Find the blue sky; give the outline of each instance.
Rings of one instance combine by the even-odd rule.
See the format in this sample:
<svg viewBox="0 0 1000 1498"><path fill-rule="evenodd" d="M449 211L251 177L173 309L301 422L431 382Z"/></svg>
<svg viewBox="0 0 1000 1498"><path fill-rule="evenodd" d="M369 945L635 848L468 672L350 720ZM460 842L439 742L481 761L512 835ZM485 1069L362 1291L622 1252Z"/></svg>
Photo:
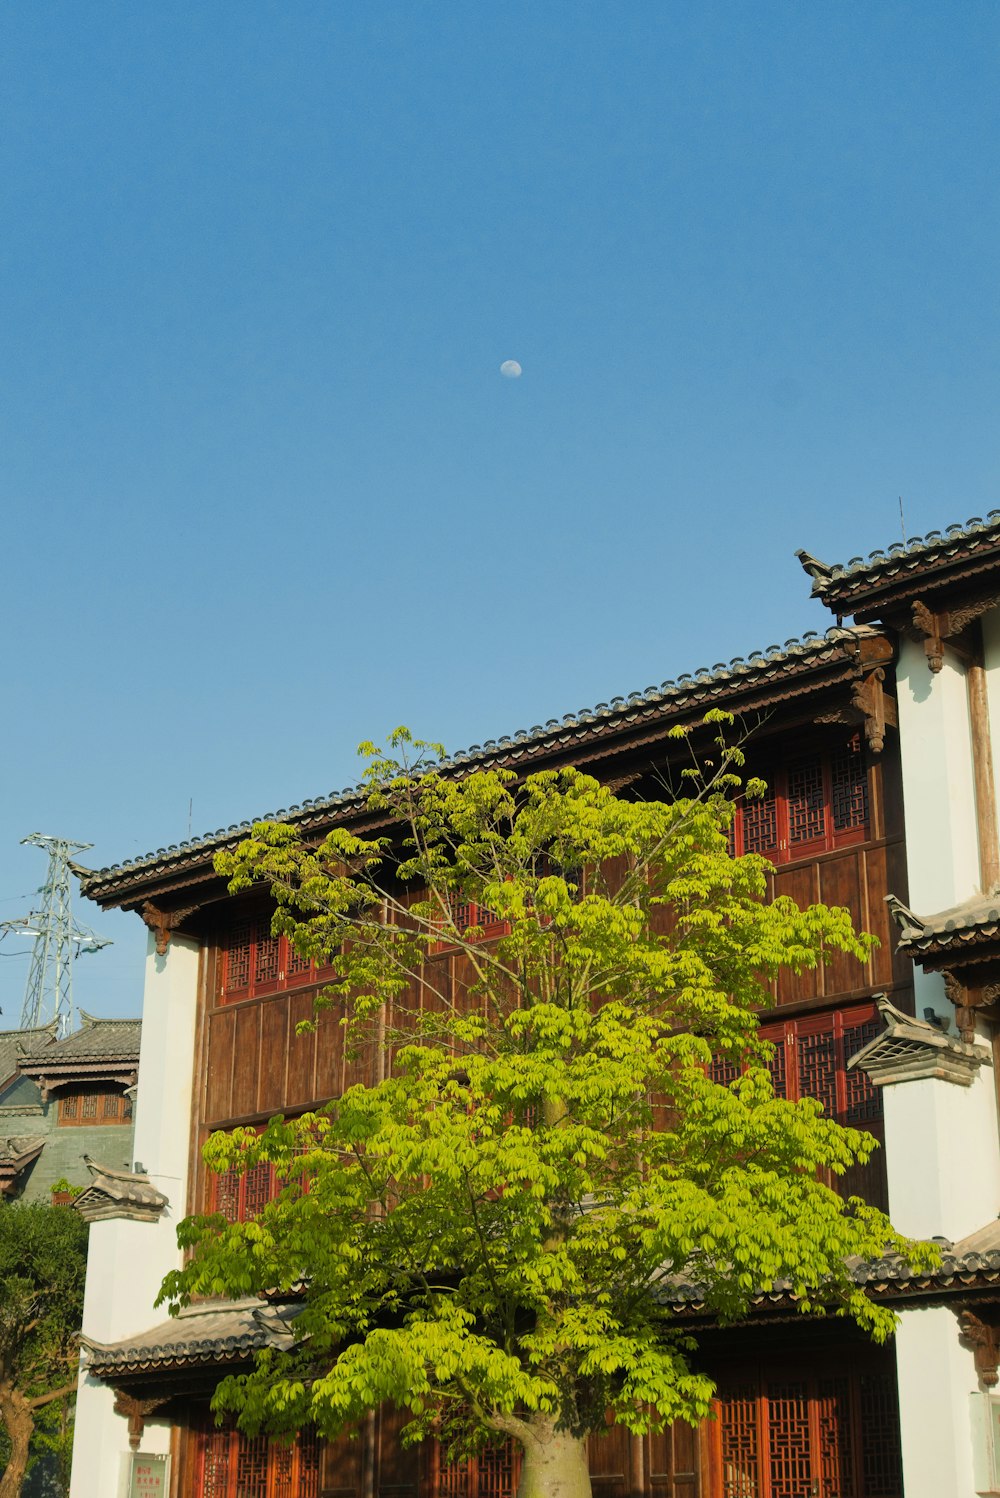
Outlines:
<svg viewBox="0 0 1000 1498"><path fill-rule="evenodd" d="M501 3L105 4L7 7L2 20L0 378L5 733L0 788L0 919L23 913L44 861L17 840L34 829L91 841L102 866L184 838L214 828L352 783L357 742L402 722L457 749L825 624L791 553L800 545L831 561L898 539L900 494L911 535L998 507L998 63L1000 15L992 4ZM78 965L77 1000L98 1013L137 1012L141 989L140 922L77 905L116 945ZM18 1022L26 944L0 943L0 1024ZM499 376L505 358L523 364L521 380Z"/></svg>

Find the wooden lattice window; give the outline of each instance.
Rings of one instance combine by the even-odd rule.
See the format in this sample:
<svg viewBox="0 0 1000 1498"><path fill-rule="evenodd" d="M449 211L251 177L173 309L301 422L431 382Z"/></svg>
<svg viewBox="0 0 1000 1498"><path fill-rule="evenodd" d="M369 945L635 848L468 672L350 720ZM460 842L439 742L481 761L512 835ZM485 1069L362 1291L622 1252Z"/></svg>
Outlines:
<svg viewBox="0 0 1000 1498"><path fill-rule="evenodd" d="M210 1211L219 1213L230 1222L250 1221L260 1215L268 1203L276 1198L288 1182L279 1175L276 1167L269 1162L263 1161L244 1170L231 1169L219 1174L210 1173L207 1178L206 1200ZM301 1188L308 1191L308 1180L301 1180ZM301 1155L306 1151L303 1146L296 1152Z"/></svg>
<svg viewBox="0 0 1000 1498"><path fill-rule="evenodd" d="M509 924L487 906L473 901L454 900L451 905L451 919L461 937L469 941L481 941L490 940L508 933L510 929ZM441 950L454 944L452 936L445 929L442 921L442 938L436 949Z"/></svg>
<svg viewBox="0 0 1000 1498"><path fill-rule="evenodd" d="M320 975L328 974L328 969L319 967L310 959L301 956L285 936L272 936L270 916L262 915L254 918L244 917L230 927L221 939L219 967L219 1000L228 1002L299 986Z"/></svg>
<svg viewBox="0 0 1000 1498"><path fill-rule="evenodd" d="M57 1122L59 1126L77 1126L96 1127L126 1123L131 1119L131 1102L122 1092L109 1085L93 1084L83 1087L77 1086L59 1096Z"/></svg>
<svg viewBox="0 0 1000 1498"><path fill-rule="evenodd" d="M265 1161L244 1172L230 1170L214 1177L213 1204L212 1210L221 1213L229 1222L248 1221L258 1216L267 1204L277 1196L281 1188L273 1166Z"/></svg>
<svg viewBox="0 0 1000 1498"><path fill-rule="evenodd" d="M319 1498L320 1444L314 1431L302 1432L292 1446L262 1436L251 1438L230 1430L213 1430L202 1435L199 1442L197 1498Z"/></svg>
<svg viewBox="0 0 1000 1498"><path fill-rule="evenodd" d="M867 839L869 832L869 806L867 768L860 735L855 735L839 746L796 756L794 760L761 770L768 788L762 798L747 798L737 805L730 837L730 851L736 854L758 853L779 864Z"/></svg>
<svg viewBox="0 0 1000 1498"><path fill-rule="evenodd" d="M712 1429L722 1498L891 1498L902 1498L902 1479L895 1380L887 1365L878 1371L839 1367L828 1372L790 1370L775 1376L763 1371L730 1375L721 1382Z"/></svg>
<svg viewBox="0 0 1000 1498"><path fill-rule="evenodd" d="M882 1095L865 1073L847 1068L847 1061L883 1028L874 1004L870 1002L828 1014L762 1023L759 1034L775 1047L769 1066L776 1095L794 1100L810 1096L822 1103L826 1114L840 1123L864 1129L882 1141L884 1137ZM887 1206L884 1151L879 1149L867 1165L853 1167L842 1177L831 1176L829 1183L843 1195L860 1195L883 1209ZM729 1085L743 1070L738 1060L731 1055L717 1057L710 1067L711 1078L722 1085Z"/></svg>
<svg viewBox="0 0 1000 1498"><path fill-rule="evenodd" d="M435 1498L512 1498L516 1491L519 1474L520 1462L513 1442L509 1440L501 1445L485 1449L473 1456L446 1463L441 1459L440 1449L436 1447L437 1471L433 1486Z"/></svg>

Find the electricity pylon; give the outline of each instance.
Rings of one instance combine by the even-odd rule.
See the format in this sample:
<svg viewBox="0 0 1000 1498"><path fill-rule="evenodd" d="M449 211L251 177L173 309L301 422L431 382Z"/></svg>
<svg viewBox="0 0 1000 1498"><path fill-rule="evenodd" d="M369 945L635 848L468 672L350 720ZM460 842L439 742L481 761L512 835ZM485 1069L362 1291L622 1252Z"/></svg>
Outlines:
<svg viewBox="0 0 1000 1498"><path fill-rule="evenodd" d="M55 1021L59 1037L69 1034L73 1027L72 968L74 958L84 951L96 951L112 943L74 921L71 910L71 856L92 846L70 840L34 833L20 841L49 850L49 861L46 880L37 893L42 896L41 907L24 918L0 922L0 934L20 934L34 939L35 943L25 989L20 1028L37 1028Z"/></svg>

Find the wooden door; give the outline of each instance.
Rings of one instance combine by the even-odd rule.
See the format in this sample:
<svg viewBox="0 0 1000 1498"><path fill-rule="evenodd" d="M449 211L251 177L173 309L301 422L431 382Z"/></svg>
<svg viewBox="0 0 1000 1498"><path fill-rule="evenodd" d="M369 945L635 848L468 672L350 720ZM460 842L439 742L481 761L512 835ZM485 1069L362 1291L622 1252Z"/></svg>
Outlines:
<svg viewBox="0 0 1000 1498"><path fill-rule="evenodd" d="M815 1371L764 1372L750 1368L721 1384L712 1431L711 1498L903 1498L895 1383L890 1367L860 1371L844 1366Z"/></svg>

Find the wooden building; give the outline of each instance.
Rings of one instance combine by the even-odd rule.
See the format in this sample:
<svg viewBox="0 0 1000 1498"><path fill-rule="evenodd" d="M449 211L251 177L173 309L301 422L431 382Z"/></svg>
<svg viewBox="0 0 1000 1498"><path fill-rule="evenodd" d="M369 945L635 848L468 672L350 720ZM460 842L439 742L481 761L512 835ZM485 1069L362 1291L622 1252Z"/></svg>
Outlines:
<svg viewBox="0 0 1000 1498"><path fill-rule="evenodd" d="M889 1099L919 1096L940 1171L940 1092L961 1093L977 1126L989 1059L975 1031L991 1027L1000 980L1000 913L969 915L969 940L924 927L912 911L914 866L925 909L992 894L998 883L991 738L989 672L1000 672L1000 627L995 656L983 652L990 604L966 618L958 604L1000 596L1000 516L888 556L838 569L804 558L816 591L839 617L830 629L484 744L450 760L451 774L499 764L521 772L573 763L628 796L668 795L677 747L669 731L722 706L749 731L749 769L768 781L768 795L737 813L734 849L768 856L774 892L845 906L881 941L865 967L842 956L814 972L783 977L761 1027L775 1043L774 1084L786 1097L816 1096L832 1116L875 1132L887 1146L841 1188L905 1215L926 1167L910 1158L910 1115ZM87 876L84 892L102 906L136 911L150 929L135 1153L146 1171L104 1176L84 1209L93 1222L72 1498L116 1492L133 1450L170 1458L170 1492L189 1498L507 1498L516 1485L516 1454L507 1449L448 1465L433 1445L402 1451L396 1415L384 1409L353 1438L326 1448L309 1434L292 1449L212 1427L206 1401L222 1371L245 1366L255 1350L290 1337L281 1308L258 1302L201 1304L168 1323L151 1307L162 1276L176 1264L175 1223L190 1210L252 1216L276 1188L268 1168L213 1179L200 1162L208 1133L318 1106L353 1083L384 1076L386 1056L346 1057L335 1010L310 1034L295 1033L325 975L270 935L269 911L251 897L232 899L213 869L213 856L245 834L247 823ZM671 1290L674 1312L700 1331L701 1359L719 1385L714 1420L642 1441L614 1428L592 1450L594 1493L612 1498L902 1498L908 1428L905 1409L901 1447L895 1349L872 1347L846 1326L802 1320L787 1287L762 1297L747 1325L722 1332L707 1323L694 1285ZM980 1181L964 1193L941 1269L917 1281L900 1263L857 1265L856 1272L874 1295L955 1323L957 1304L987 1330L1000 1279L1000 1241L968 1240L1000 1207ZM353 789L273 813L318 837L335 824L368 831L374 822ZM946 814L927 830L924 794L941 794L936 775L965 820L959 837ZM972 1493L961 1475L950 1488L921 1486L920 1460L906 1459L905 1493ZM949 940L961 946L963 966L946 993L935 968ZM902 1231L943 1232L948 1212L926 1226L899 1220ZM906 733L934 742L907 761ZM947 897L927 906L929 867ZM892 915L903 910L910 921L899 948ZM430 959L445 973L460 959L445 951ZM123 1288L115 1275L124 1262L140 1266ZM937 704L943 664L950 696ZM973 1357L954 1334L954 1357ZM949 997L961 1003L957 1035Z"/></svg>

